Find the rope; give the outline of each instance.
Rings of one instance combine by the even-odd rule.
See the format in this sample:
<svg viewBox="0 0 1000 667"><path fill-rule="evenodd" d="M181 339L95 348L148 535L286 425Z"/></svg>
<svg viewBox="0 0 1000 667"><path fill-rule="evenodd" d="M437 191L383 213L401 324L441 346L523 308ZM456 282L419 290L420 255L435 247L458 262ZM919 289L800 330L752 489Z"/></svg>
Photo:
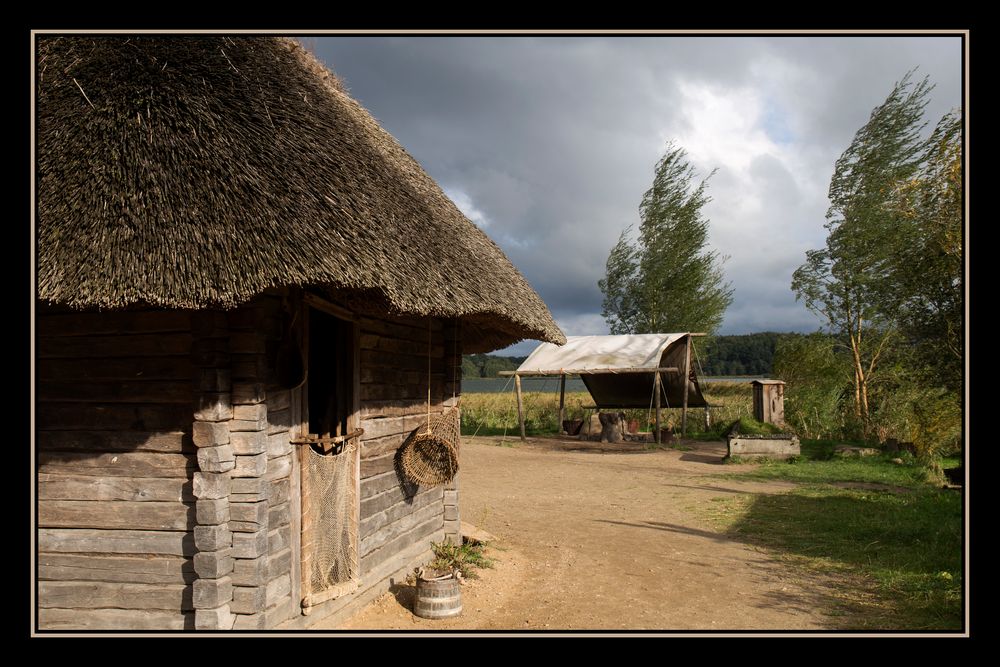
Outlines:
<svg viewBox="0 0 1000 667"><path fill-rule="evenodd" d="M428 369L427 392L427 429L425 434L429 435L432 433L431 428L431 383L432 379L431 372L431 358L432 348L431 343L433 317L428 316L428 348L427 357Z"/></svg>

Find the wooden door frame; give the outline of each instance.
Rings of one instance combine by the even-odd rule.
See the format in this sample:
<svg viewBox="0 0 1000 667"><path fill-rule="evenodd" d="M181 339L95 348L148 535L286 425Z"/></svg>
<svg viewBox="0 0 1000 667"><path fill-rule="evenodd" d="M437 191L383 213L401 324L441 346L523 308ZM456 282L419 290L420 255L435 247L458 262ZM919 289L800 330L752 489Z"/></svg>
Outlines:
<svg viewBox="0 0 1000 667"><path fill-rule="evenodd" d="M308 377L293 399L299 418L292 417L300 438L309 433L309 350L310 310L317 309L345 322L345 331L349 331L350 339L352 368L350 413L347 420L348 431L359 428L361 420L360 407L360 347L361 329L356 316L348 310L311 293L302 291L299 306L299 313L302 323L300 342ZM301 448L293 458L292 475L293 492L298 499L297 512L293 513L293 596L305 615L318 605L356 590L360 584L360 554L356 554L352 569L355 573L351 580L328 590L308 606L304 606L303 580L307 573L302 567L303 506L301 465ZM355 543L360 547L360 471L361 441L354 451L354 500L351 527Z"/></svg>

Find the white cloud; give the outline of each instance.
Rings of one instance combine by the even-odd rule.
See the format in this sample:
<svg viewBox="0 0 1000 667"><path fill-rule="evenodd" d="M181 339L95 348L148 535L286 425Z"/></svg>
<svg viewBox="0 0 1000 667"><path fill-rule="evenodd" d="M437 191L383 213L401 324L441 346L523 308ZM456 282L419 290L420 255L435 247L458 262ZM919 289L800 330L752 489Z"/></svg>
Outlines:
<svg viewBox="0 0 1000 667"><path fill-rule="evenodd" d="M468 218L481 229L487 229L491 225L490 221L485 214L474 205L470 197L465 193L459 190L445 187L443 189L445 193L455 204L458 209Z"/></svg>

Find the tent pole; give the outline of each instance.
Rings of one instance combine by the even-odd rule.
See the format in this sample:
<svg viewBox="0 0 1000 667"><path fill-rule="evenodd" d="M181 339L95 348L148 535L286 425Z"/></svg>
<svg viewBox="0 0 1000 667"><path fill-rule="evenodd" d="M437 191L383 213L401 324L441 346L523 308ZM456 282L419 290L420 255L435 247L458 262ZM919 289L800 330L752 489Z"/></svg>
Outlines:
<svg viewBox="0 0 1000 667"><path fill-rule="evenodd" d="M654 375L655 410L655 427L656 431L655 438L656 445L661 445L661 380L660 373L658 370Z"/></svg>
<svg viewBox="0 0 1000 667"><path fill-rule="evenodd" d="M526 441L525 428L525 424L523 406L522 396L521 379L520 375L514 374L515 382L518 416L521 438L522 442Z"/></svg>
<svg viewBox="0 0 1000 667"><path fill-rule="evenodd" d="M566 375L561 373L560 380L560 388L559 411L559 418L558 427L561 434L563 431L563 423L565 419L565 395Z"/></svg>
<svg viewBox="0 0 1000 667"><path fill-rule="evenodd" d="M686 428L688 404L689 383L691 354L691 335L686 336L685 357L685 362L683 380L683 396L682 419L681 431L682 437L686 437Z"/></svg>

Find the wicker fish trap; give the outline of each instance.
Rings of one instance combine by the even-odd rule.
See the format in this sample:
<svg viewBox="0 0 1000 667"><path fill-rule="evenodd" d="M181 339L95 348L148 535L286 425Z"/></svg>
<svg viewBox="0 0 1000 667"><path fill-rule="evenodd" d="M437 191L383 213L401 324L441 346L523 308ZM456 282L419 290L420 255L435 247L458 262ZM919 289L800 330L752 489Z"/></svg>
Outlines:
<svg viewBox="0 0 1000 667"><path fill-rule="evenodd" d="M460 426L458 409L453 409L432 416L424 428L418 429L410 435L398 451L395 463L400 474L407 479L417 483L431 486L448 482L453 479L459 468L458 456L459 452Z"/></svg>

